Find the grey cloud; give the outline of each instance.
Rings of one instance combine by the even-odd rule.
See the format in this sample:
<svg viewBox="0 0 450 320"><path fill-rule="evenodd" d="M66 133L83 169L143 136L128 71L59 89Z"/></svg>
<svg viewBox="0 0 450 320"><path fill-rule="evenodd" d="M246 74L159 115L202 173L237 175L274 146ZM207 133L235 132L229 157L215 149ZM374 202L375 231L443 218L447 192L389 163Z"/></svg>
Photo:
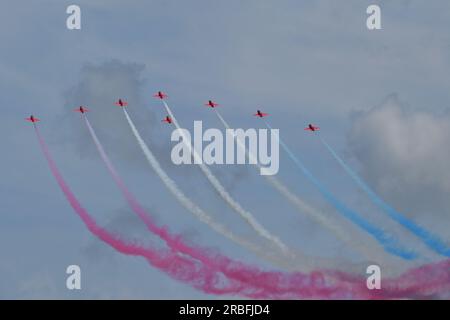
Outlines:
<svg viewBox="0 0 450 320"><path fill-rule="evenodd" d="M119 107L115 106L114 102L121 98L129 103L128 110L145 137L151 137L152 129L156 124L155 117L150 107L150 103L146 102L142 97L145 82L142 78L142 73L145 68L143 64L127 63L116 60L112 60L99 65L87 64L81 69L79 82L66 92L66 101L60 112L58 124L62 133L55 139L60 143L64 144L76 149L82 157L98 156L84 123L77 114L74 114L73 109L79 106L86 106L90 111L87 115L105 146L107 152L135 164L143 162L143 158Z"/></svg>
<svg viewBox="0 0 450 320"><path fill-rule="evenodd" d="M164 114L160 102L152 97L155 90L147 86L143 75L146 69L144 64L125 62L118 60L110 60L110 61L98 64L85 64L81 69L79 79L76 84L64 93L65 103L59 113L57 123L59 134L53 139L56 143L66 146L69 150L75 149L77 154L81 157L98 157L98 153L83 122L78 114L73 113L73 109L83 105L89 109L87 116L105 147L108 154L134 165L147 169L148 166L120 108L113 104L120 98L129 103L127 110L145 140L164 168L187 177L194 175L192 171L181 170L173 164L170 157L171 149L171 144L166 142L170 139L170 127L163 126L159 120Z"/></svg>

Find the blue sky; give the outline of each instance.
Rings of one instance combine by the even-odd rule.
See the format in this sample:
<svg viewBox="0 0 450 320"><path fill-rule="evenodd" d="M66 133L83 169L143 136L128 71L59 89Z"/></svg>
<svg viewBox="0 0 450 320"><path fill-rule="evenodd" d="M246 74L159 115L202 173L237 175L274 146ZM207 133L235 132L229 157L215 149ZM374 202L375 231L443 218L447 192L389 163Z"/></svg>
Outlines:
<svg viewBox="0 0 450 320"><path fill-rule="evenodd" d="M437 0L430 3L418 0L378 1L188 1L76 1L82 11L82 30L66 30L66 8L73 1L47 1L31 2L6 0L0 13L0 77L2 114L0 132L3 139L0 163L0 298L127 298L210 298L152 268L142 259L121 256L89 234L58 189L39 150L32 129L22 119L32 113L42 119L40 126L63 173L78 196L101 223L127 235L151 239L128 209L100 161L85 128L73 108L84 103L91 109L90 118L111 157L131 189L162 225L166 224L198 244L214 247L235 258L263 265L258 259L212 232L185 211L162 186L156 175L149 169L121 114L112 104L120 96L130 101L129 112L169 173L192 198L219 220L237 232L258 239L222 202L195 167L174 167L170 162L170 128L159 123L166 113L152 94L158 90L166 91L170 97L169 102L182 125L191 129L194 120L203 120L204 126L221 128L220 121L202 104L210 98L219 101L222 115L236 128L263 127L251 114L258 108L269 113L272 126L279 129L283 138L321 180L342 199L374 221L395 232L414 247L420 248L420 243L382 217L314 138L303 132L304 125L311 122L320 125L323 137L387 200L405 213L449 241L449 177L446 168L450 155L444 146L450 135L448 104L450 100L450 32L450 2ZM238 166L218 166L211 168L240 202L289 245L311 255L332 257L341 252L351 257L353 252L308 218L301 215L249 168ZM335 213L281 152L280 178L294 190L325 211ZM65 268L70 264L80 264L83 276L83 289L78 293L65 289ZM374 2L382 7L382 30L370 31L366 28L366 7ZM405 266L386 262L395 274Z"/></svg>

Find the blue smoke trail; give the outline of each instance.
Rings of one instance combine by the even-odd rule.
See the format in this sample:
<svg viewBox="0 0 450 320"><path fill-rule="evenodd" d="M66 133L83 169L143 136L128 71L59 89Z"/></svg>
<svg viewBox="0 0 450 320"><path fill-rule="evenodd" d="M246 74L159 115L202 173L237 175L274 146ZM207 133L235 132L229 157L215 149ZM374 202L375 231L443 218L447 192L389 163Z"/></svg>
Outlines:
<svg viewBox="0 0 450 320"><path fill-rule="evenodd" d="M357 174L345 163L325 140L321 136L320 138L322 143L349 175L358 185L362 190L366 192L373 203L383 210L389 217L403 226L423 241L429 248L442 255L450 258L450 250L446 244L443 241L400 213L380 198Z"/></svg>
<svg viewBox="0 0 450 320"><path fill-rule="evenodd" d="M282 140L280 136L279 143L293 161L301 170L310 182L315 185L326 200L337 209L339 213L364 230L374 237L383 247L387 252L400 257L406 260L416 259L417 255L414 251L403 249L392 236L386 233L381 229L373 225L356 212L351 209L334 197L334 195L325 188L321 183L304 165L292 152ZM266 126L270 129L273 128L265 121Z"/></svg>

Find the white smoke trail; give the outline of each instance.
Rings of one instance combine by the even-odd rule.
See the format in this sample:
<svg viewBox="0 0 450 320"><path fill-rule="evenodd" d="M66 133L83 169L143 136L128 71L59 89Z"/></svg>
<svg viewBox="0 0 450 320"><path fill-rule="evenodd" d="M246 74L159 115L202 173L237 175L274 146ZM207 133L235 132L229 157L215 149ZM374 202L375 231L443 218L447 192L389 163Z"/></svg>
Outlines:
<svg viewBox="0 0 450 320"><path fill-rule="evenodd" d="M217 178L211 172L206 165L202 163L201 158L198 154L192 147L191 143L188 141L171 110L165 101L162 101L173 122L179 131L182 138L191 153L199 164L201 170L205 176L213 186L224 201L248 223L261 237L265 238L278 247L285 254L292 257L292 254L286 245L277 237L273 235L256 220L251 213L242 208L242 207L238 202L234 200Z"/></svg>
<svg viewBox="0 0 450 320"><path fill-rule="evenodd" d="M215 231L243 247L253 252L262 258L286 268L292 269L292 266L280 262L280 260L271 255L261 247L254 244L234 234L233 232L217 222L201 208L198 206L181 191L175 181L170 178L160 165L158 161L141 136L125 108L123 108L124 113L128 123L149 164L157 174L167 188L184 207L201 221L209 226Z"/></svg>
<svg viewBox="0 0 450 320"><path fill-rule="evenodd" d="M337 236L340 240L354 248L362 255L370 260L374 258L373 254L369 256L369 252L374 252L368 249L367 245L362 245L362 243L353 239L349 233L339 226L339 224L335 219L331 219L328 215L313 207L301 199L296 195L290 191L288 187L284 185L281 181L274 176L270 175L263 175L275 189L276 189L297 208L299 212L308 214L312 218L321 225L327 228ZM234 135L235 140L240 149L248 155L250 161L249 162L254 164L259 169L263 168L258 161L257 157L248 150L241 140ZM226 129L232 130L230 126L216 109L214 109L216 114Z"/></svg>

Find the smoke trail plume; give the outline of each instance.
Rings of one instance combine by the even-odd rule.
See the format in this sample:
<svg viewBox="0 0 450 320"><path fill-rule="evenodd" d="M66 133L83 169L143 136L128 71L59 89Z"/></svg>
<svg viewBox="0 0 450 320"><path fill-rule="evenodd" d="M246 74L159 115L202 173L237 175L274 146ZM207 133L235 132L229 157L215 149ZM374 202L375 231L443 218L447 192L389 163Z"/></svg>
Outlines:
<svg viewBox="0 0 450 320"><path fill-rule="evenodd" d="M394 255L396 255L406 260L411 260L416 258L417 254L411 250L404 249L398 244L396 239L381 229L375 226L358 213L349 208L343 203L340 201L327 189L322 184L304 165L293 153L283 141L280 137L279 142L282 147L296 165L303 173L310 182L315 185L325 199L342 215L368 233L382 245L386 251ZM265 121L266 126L270 129L272 129L268 122Z"/></svg>
<svg viewBox="0 0 450 320"><path fill-rule="evenodd" d="M343 168L346 172L367 195L368 195L372 202L385 212L389 217L401 225L419 238L432 250L446 257L450 257L450 248L439 238L403 215L397 211L382 199L369 187L367 183L354 172L322 137L319 137L322 143L335 159Z"/></svg>
<svg viewBox="0 0 450 320"><path fill-rule="evenodd" d="M209 267L219 270L225 275L234 279L241 281L248 282L253 286L276 290L283 293L288 292L293 292L298 294L296 287L292 287L292 281L282 282L279 283L289 283L288 287L279 288L277 282L270 282L268 285L259 278L254 280L254 274L260 277L272 279L284 279L285 275L281 273L267 273L258 271L256 268L248 267L241 263L233 261L226 257L216 254L212 258L205 249L198 248L187 245L178 235L172 235L166 227L159 227L152 221L151 217L142 207L126 187L107 155L93 128L85 114L84 116L85 122L102 159L107 167L114 180L123 194L130 207L143 221L149 230L163 240L172 250L192 257L200 261Z"/></svg>
<svg viewBox="0 0 450 320"><path fill-rule="evenodd" d="M176 255L173 251L159 250L128 243L99 226L79 202L63 178L49 152L46 143L35 125L35 132L41 148L53 175L69 203L82 220L90 232L119 252L128 255L145 257L151 265L163 271L175 279L182 281L206 293L219 295L234 294L256 299L319 298L325 299L350 298L369 298L374 297L362 287L360 279L344 273L334 272L316 272L306 275L300 273L288 274L262 272L256 269L252 270L246 270L243 275L252 279L262 286L256 288L224 278L203 265L195 264L192 260ZM416 291L426 296L448 292L450 280L450 259L439 264L429 265L414 269L387 283L387 289L383 289L376 297L381 298L400 298L418 295ZM336 277L337 281L332 285L324 283L331 277ZM297 290L286 290L286 284ZM235 267L238 272L239 265Z"/></svg>
<svg viewBox="0 0 450 320"><path fill-rule="evenodd" d="M292 256L292 254L286 245L277 237L273 235L254 218L252 214L244 209L226 190L220 182L202 162L200 157L196 151L192 147L191 142L187 143L188 141L171 110L165 101L162 101L167 111L180 133L190 152L197 161L202 172L225 202L247 222L261 237L265 238L278 247L285 254Z"/></svg>

